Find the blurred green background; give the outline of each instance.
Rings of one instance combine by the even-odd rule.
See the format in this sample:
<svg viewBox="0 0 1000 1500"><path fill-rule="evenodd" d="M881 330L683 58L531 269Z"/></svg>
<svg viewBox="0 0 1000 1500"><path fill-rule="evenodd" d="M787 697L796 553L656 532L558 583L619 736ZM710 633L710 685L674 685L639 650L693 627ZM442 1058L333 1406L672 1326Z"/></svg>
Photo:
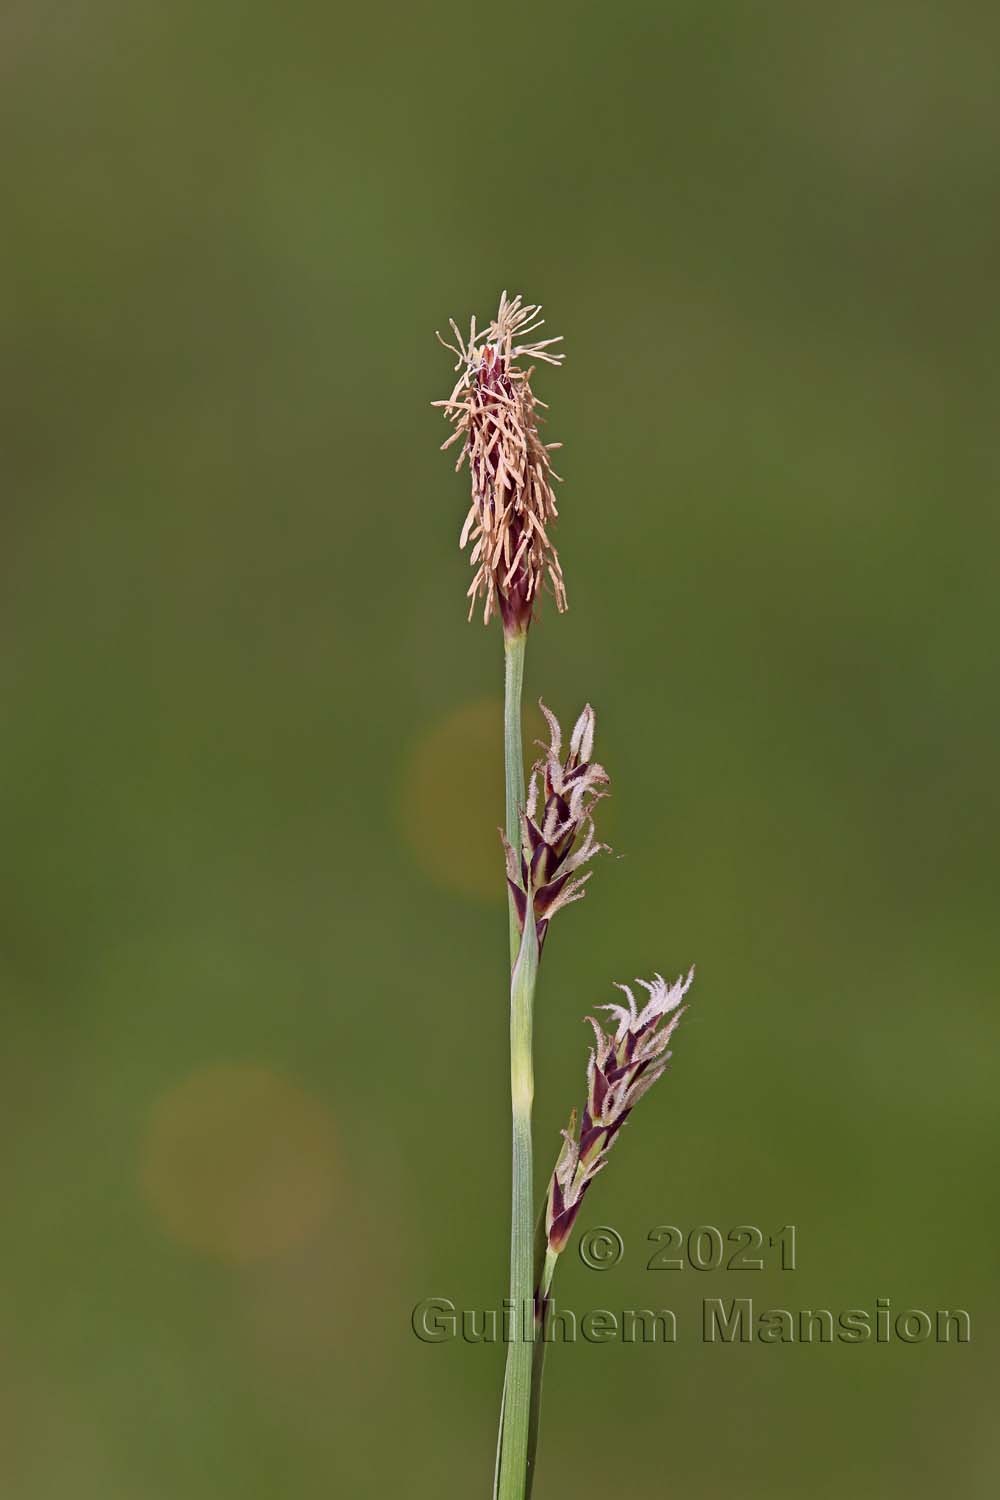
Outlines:
<svg viewBox="0 0 1000 1500"><path fill-rule="evenodd" d="M627 1254L602 1276L567 1254L556 1295L573 1308L672 1305L682 1328L676 1347L576 1346L551 1358L537 1496L990 1496L996 1491L996 1074L998 175L997 10L982 4L907 2L367 6L128 0L7 0L1 16L5 485L0 602L4 1235L0 1284L0 1491L16 1500L180 1500L487 1495L501 1366L498 1348L417 1343L409 1310L432 1293L478 1309L505 1295L508 1175L504 915L493 833L499 817L500 634L464 623L467 565L456 549L466 490L437 448L452 370L433 329L491 313L502 286L542 302L569 359L538 379L563 451L560 539L571 613L544 612L530 639L527 690L569 717L590 697L615 794L602 827L618 852L550 936L537 1015L539 1178L582 1086L587 1012L618 978L699 963L695 1002L668 1078L634 1118L580 1222L617 1226ZM969 1308L971 1345L705 1348L696 1336L702 1296L788 1306ZM651 1225L799 1225L799 1271L758 1275L646 1272Z"/></svg>

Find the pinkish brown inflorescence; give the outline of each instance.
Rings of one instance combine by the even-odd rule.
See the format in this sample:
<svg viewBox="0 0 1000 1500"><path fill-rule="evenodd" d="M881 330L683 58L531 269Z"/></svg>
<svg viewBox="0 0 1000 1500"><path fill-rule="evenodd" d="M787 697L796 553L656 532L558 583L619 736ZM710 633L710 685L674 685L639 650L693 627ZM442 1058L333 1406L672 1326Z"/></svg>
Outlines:
<svg viewBox="0 0 1000 1500"><path fill-rule="evenodd" d="M557 718L540 702L549 726L550 742L544 757L535 763L521 820L521 849L516 852L504 837L507 862L507 878L522 933L529 902L535 920L539 951L543 944L550 919L561 908L583 897L585 884L592 872L578 874L582 866L607 847L595 838L592 809L607 792L609 778L603 767L591 759L595 728L595 714L588 703L575 724L566 756L562 759L562 733ZM539 780L545 796L539 815Z"/></svg>
<svg viewBox="0 0 1000 1500"><path fill-rule="evenodd" d="M520 342L542 325L539 306L523 306L520 296L510 299L503 292L497 314L484 333L478 335L473 317L467 342L451 319L455 345L439 339L456 356L459 379L449 399L438 402L455 429L442 448L460 443L456 470L468 459L471 482L471 505L461 533L460 547L473 543L470 560L476 572L469 589L470 619L479 596L484 598L484 623L498 610L508 635L527 629L538 594L547 581L559 611L566 610L565 582L549 530L557 514L550 455L560 444L543 444L538 431L542 404L531 389L532 366L523 368L519 360L537 360L558 365L564 357L550 348L561 339Z"/></svg>
<svg viewBox="0 0 1000 1500"><path fill-rule="evenodd" d="M634 1106L664 1073L671 1054L666 1047L685 1009L681 1003L693 980L693 968L686 977L669 986L658 973L651 982L638 980L650 997L641 1011L629 986L618 985L627 998L627 1007L616 1004L599 1007L614 1014L618 1027L611 1035L592 1017L587 1018L595 1033L596 1046L590 1052L587 1079L587 1099L578 1135L575 1109L563 1134L564 1143L549 1184L545 1226L549 1251L557 1255L565 1248L588 1186L605 1165L610 1148Z"/></svg>

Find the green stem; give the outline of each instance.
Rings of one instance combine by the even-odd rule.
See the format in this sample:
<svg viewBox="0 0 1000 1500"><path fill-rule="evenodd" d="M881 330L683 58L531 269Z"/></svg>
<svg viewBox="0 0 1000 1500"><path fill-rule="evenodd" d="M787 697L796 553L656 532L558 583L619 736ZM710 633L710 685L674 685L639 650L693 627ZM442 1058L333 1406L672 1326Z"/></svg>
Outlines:
<svg viewBox="0 0 1000 1500"><path fill-rule="evenodd" d="M525 787L521 719L522 688L527 634L524 630L512 635L504 634L505 663L504 734L505 768L505 826L508 841L517 852L521 845L520 817L525 801ZM510 960L512 970L516 962L521 939L513 897L508 895Z"/></svg>
<svg viewBox="0 0 1000 1500"><path fill-rule="evenodd" d="M550 1291L553 1277L559 1254L548 1247L545 1254L545 1260L539 1288L539 1302L543 1304Z"/></svg>
<svg viewBox="0 0 1000 1500"><path fill-rule="evenodd" d="M531 1113L533 1095L532 1014L538 959L535 925L529 913L512 976L510 1025L512 1116L513 1127L510 1292L513 1325L505 1379L498 1490L499 1500L525 1500L531 1417L532 1370L534 1346L534 1233Z"/></svg>
<svg viewBox="0 0 1000 1500"><path fill-rule="evenodd" d="M531 1400L529 1422L529 1436L526 1467L527 1476L525 1500L531 1500L534 1480L540 1418L540 1411L546 1347L544 1320L546 1315L546 1301L549 1295L558 1255L546 1246L544 1254L544 1261L538 1278L536 1340L532 1358ZM536 1266L539 1257L536 1251Z"/></svg>
<svg viewBox="0 0 1000 1500"><path fill-rule="evenodd" d="M499 1500L525 1500L530 1439L534 1313L534 1234L531 1112L533 1095L532 1016L538 957L536 931L530 913L522 937L513 900L509 897L509 931L511 966L510 1025L512 1119L512 1194L510 1272L513 1336L507 1354L494 1491ZM520 820L525 798L521 719L521 705L526 633L505 634L505 688L504 721L506 834L514 850L521 849Z"/></svg>

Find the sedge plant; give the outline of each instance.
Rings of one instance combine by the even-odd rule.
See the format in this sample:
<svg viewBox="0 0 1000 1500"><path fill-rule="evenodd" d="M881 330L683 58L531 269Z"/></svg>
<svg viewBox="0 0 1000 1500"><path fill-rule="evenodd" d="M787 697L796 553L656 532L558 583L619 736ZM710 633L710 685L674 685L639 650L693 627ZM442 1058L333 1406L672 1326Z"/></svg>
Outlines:
<svg viewBox="0 0 1000 1500"><path fill-rule="evenodd" d="M534 1202L532 1120L534 1089L532 1050L534 1002L540 962L551 921L558 911L584 897L592 859L607 848L595 835L595 811L609 790L609 774L593 757L596 716L588 703L579 714L564 751L560 721L542 704L550 738L526 788L521 729L523 683L528 632L544 593L551 596L559 614L567 609L566 588L552 533L558 513L550 455L561 445L541 441L542 403L532 387L535 364L560 365L559 338L537 339L542 309L503 292L495 318L480 331L473 317L467 339L451 320L452 342L438 337L456 358L456 384L441 406L453 430L442 448L457 448L456 469L467 465L471 495L459 544L471 549L470 620L481 603L484 625L500 616L504 649L505 864L508 894L512 1161L510 1247L510 1304L515 1313L505 1369L493 1489L494 1500L527 1500L532 1494L545 1347L544 1322L558 1257L567 1245L585 1193L607 1161L609 1150L634 1106L664 1072L693 973L669 986L660 975L639 982L648 996L639 1004L629 986L620 986L628 1003L602 1006L612 1014L610 1031L588 1016L594 1035L581 1114L573 1112L539 1213Z"/></svg>

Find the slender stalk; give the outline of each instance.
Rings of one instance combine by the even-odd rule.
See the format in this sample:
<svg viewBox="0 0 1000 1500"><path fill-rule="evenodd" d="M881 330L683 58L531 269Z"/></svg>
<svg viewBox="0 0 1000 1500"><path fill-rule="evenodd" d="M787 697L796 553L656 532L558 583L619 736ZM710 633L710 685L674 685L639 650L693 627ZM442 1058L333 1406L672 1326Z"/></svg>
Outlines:
<svg viewBox="0 0 1000 1500"><path fill-rule="evenodd" d="M522 938L512 897L509 901L509 933L512 970L510 1024L512 1119L512 1195L510 1273L510 1297L513 1307L513 1339L508 1348L501 1413L495 1491L500 1500L524 1500L529 1446L533 1351L530 1339L534 1324L534 1233L531 1113L533 1096L532 1015L538 956L535 927L529 913ZM521 710L526 631L505 632L505 691L504 720L506 836L514 847L521 847L520 819L525 797Z"/></svg>
<svg viewBox="0 0 1000 1500"><path fill-rule="evenodd" d="M532 1355L532 1372L528 1451L527 1450L525 1500L531 1500L534 1480L540 1418L542 1388L546 1348L545 1329L546 1306L558 1257L557 1253L546 1246L540 1275L537 1270L539 1255L536 1247L535 1261L538 1284L536 1304L535 1346Z"/></svg>
<svg viewBox="0 0 1000 1500"><path fill-rule="evenodd" d="M505 667L504 733L505 767L505 823L507 840L516 849L521 847L520 816L525 800L525 787L521 719L522 688L527 634L525 629L509 634L504 631ZM513 898L509 896L510 963L512 970L516 962L520 945L520 933Z"/></svg>
<svg viewBox="0 0 1000 1500"><path fill-rule="evenodd" d="M533 1098L532 1013L538 962L536 927L529 912L512 976L510 1025L512 1117L512 1202L510 1284L513 1326L505 1380L498 1494L501 1500L525 1500L527 1478L534 1341L534 1233L531 1111Z"/></svg>

